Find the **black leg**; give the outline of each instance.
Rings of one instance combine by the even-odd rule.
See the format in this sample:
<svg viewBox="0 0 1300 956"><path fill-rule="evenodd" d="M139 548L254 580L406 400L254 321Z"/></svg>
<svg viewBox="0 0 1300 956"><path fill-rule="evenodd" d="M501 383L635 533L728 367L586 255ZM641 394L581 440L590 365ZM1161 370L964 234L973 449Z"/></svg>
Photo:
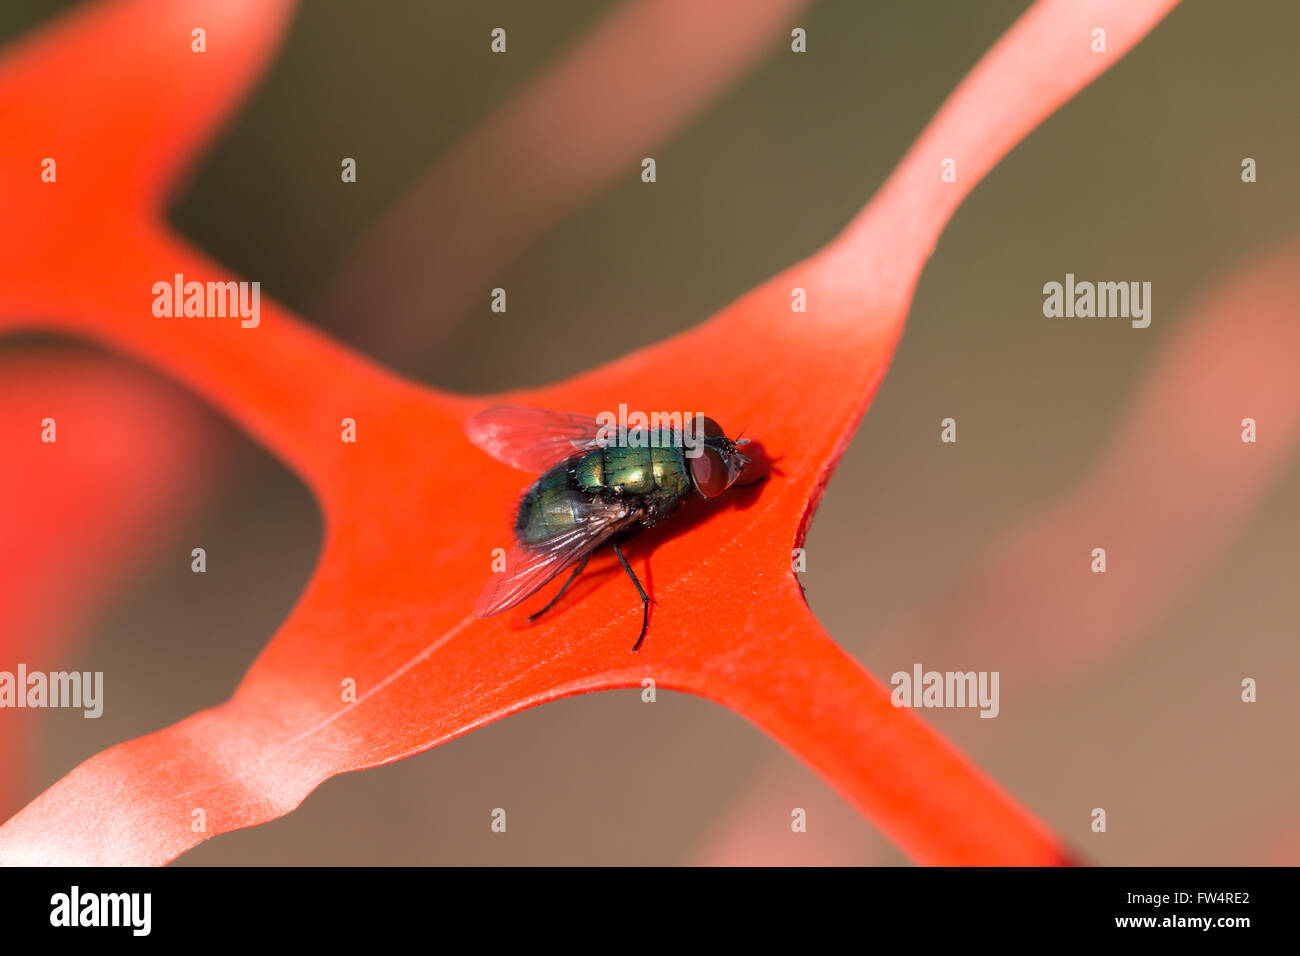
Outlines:
<svg viewBox="0 0 1300 956"><path fill-rule="evenodd" d="M614 543L613 548L624 568L634 584L643 602L643 622L640 634L633 648L633 652L638 651L644 640L648 626L648 612L650 599L623 554L618 543Z"/></svg>
<svg viewBox="0 0 1300 956"><path fill-rule="evenodd" d="M545 613L560 599L571 584L582 572L585 568L591 555L587 554L575 568L562 587L542 609L530 615L528 619L529 623L533 622L539 617Z"/></svg>
<svg viewBox="0 0 1300 956"><path fill-rule="evenodd" d="M733 486L739 489L747 488L756 486L768 480L768 475L763 475L755 480L747 483L739 484Z"/></svg>

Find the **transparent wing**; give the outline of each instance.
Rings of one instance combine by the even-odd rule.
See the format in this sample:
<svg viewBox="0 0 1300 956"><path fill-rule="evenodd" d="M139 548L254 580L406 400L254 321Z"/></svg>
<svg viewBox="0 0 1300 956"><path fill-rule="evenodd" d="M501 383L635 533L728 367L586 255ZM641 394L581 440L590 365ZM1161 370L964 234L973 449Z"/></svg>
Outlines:
<svg viewBox="0 0 1300 956"><path fill-rule="evenodd" d="M496 459L521 470L541 473L579 453L598 447L597 440L602 424L594 418L521 406L500 405L491 407L472 416L465 422L465 432L470 441Z"/></svg>
<svg viewBox="0 0 1300 956"><path fill-rule="evenodd" d="M569 565L602 545L634 522L636 514L629 508L611 508L608 504L597 509L593 504L593 512L572 529L532 547L517 543L506 553L506 570L493 573L477 602L474 612L477 617L488 617L512 608L536 592Z"/></svg>

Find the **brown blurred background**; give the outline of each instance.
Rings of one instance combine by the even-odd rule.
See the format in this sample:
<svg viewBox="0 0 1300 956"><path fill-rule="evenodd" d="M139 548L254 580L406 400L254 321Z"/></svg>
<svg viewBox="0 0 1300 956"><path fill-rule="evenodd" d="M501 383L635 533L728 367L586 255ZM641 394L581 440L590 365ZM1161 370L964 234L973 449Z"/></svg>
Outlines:
<svg viewBox="0 0 1300 956"><path fill-rule="evenodd" d="M1183 313L1217 275L1297 231L1300 75L1293 62L1300 8L1286 2L1188 2L1003 161L959 211L923 275L896 360L827 493L808 540L807 599L830 633L883 680L904 661L876 654L885 626L939 596L1003 532L1067 491L1087 471L1130 402L1138 376L1171 341ZM951 89L1027 4L884 1L816 3L796 21L808 30L808 54L791 55L787 38L678 137L654 149L660 181L644 189L633 163L619 184L570 216L492 282L509 289L509 311L443 316L453 331L402 370L436 387L479 393L557 380L693 325L768 276L826 243L873 193ZM1289 812L1300 793L1296 758L1300 472L1291 464L1216 559L1137 640L1047 693L1003 698L999 719L932 710L927 717L1090 860L1111 864L1271 863L1300 841ZM563 700L500 722L409 761L328 781L295 813L259 828L218 837L181 858L181 864L670 864L696 861L721 829L738 827L770 863L808 858L781 807L814 807L808 836L831 860L898 863L813 775L741 718L701 700L664 692L652 707L627 690ZM310 320L363 233L466 132L521 88L612 6L608 2L311 2L302 5L270 73L174 199L170 219L189 240ZM159 542L155 566L85 633L75 668L106 672L107 709L99 721L46 711L29 798L97 751L223 700L283 618L310 573L321 534L318 513L303 485L250 441L218 422L241 469L200 523ZM1071 271L1081 278L1152 281L1155 318L1145 332L1118 321L1049 322L1041 316L1042 285ZM0 35L14 37L69 4L9 0L0 11ZM758 780L779 797L777 814L736 822ZM1248 674L1260 680L1260 703L1238 704L1238 681ZM956 447L938 443L938 421L952 414L960 423ZM509 54L488 56L491 27L509 28ZM339 185L340 157L359 158L358 183ZM509 809L509 834L489 832L491 808ZM1108 808L1108 833L1089 832L1091 807ZM207 548L208 574L190 573L190 548ZM1259 183L1240 183L1241 157L1259 161ZM339 334L366 348L364 316Z"/></svg>

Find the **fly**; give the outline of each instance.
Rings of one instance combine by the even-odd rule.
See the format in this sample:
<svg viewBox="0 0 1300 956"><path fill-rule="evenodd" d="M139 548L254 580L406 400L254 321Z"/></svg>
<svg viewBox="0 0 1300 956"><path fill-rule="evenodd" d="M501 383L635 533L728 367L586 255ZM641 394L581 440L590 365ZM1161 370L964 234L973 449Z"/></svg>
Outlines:
<svg viewBox="0 0 1300 956"><path fill-rule="evenodd" d="M718 498L735 483L750 460L737 450L750 440L730 440L717 422L705 416L686 420L680 430L667 426L638 429L611 439L612 426L595 418L518 406L494 406L472 416L464 426L470 441L493 457L520 470L542 473L521 498L514 525L514 543L506 557L506 569L492 575L473 611L477 617L489 617L517 606L572 564L573 571L553 598L539 611L529 616L530 623L550 609L583 571L592 553L609 544L635 587L643 605L643 622L633 651L639 650L648 629L649 597L625 557L619 544L634 532L667 519L693 494L705 499Z"/></svg>

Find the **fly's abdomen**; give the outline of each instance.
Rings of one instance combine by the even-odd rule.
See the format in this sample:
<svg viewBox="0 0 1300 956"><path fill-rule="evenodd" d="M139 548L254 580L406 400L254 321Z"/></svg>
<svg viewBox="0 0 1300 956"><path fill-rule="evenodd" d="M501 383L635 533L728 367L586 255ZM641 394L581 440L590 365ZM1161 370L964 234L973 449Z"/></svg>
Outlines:
<svg viewBox="0 0 1300 956"><path fill-rule="evenodd" d="M542 476L525 494L518 511L515 529L518 540L525 545L536 545L570 532L589 519L596 504L591 497L571 484L566 468L560 467Z"/></svg>

